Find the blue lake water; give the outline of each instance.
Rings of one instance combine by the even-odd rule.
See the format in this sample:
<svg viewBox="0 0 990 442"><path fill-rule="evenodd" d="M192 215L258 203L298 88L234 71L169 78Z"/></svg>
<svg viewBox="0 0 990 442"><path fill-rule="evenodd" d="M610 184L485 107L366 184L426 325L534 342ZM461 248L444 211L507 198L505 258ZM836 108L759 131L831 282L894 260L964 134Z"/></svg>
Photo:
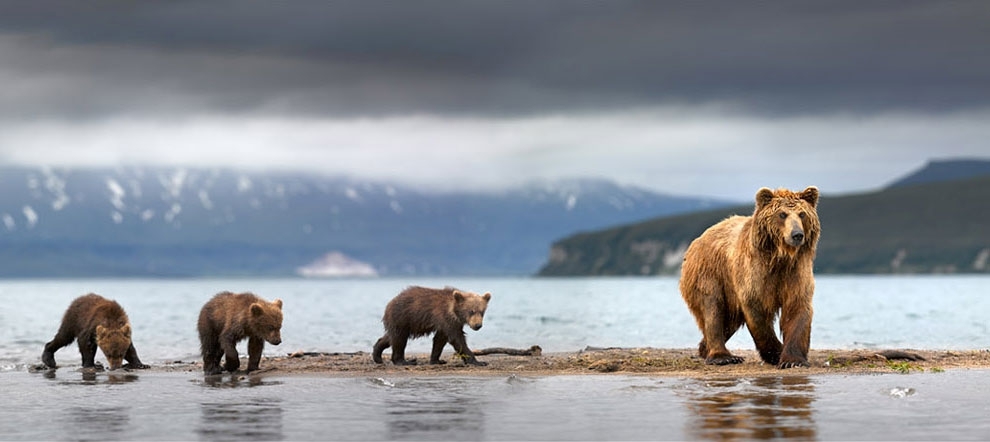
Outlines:
<svg viewBox="0 0 990 442"><path fill-rule="evenodd" d="M382 332L380 319L384 304L407 285L452 286L494 294L482 331L467 331L472 348L541 346L548 352L576 351L587 346L650 347L694 347L700 336L677 291L677 278L580 278L568 279L484 278L412 279L351 280L241 279L150 280L146 279L0 280L0 377L5 405L0 410L0 439L219 440L433 439L460 440L771 439L878 440L985 439L990 430L990 372L954 370L944 373L866 376L804 376L783 372L781 376L712 380L613 375L528 377L442 376L384 378L280 376L226 378L208 383L199 373L125 372L80 373L78 350L72 345L55 354L62 369L49 373L28 373L27 366L38 363L43 345L54 335L63 312L74 297L93 291L119 301L132 319L136 349L146 363L199 359L195 322L200 306L219 290L252 291L266 298L284 299L283 345L265 347L268 355L297 351L368 351ZM990 344L986 316L990 309L990 278L974 276L818 276L811 347L815 348L986 349ZM730 342L730 348L753 349L748 333L741 331ZM410 351L429 352L429 339L412 341Z"/></svg>

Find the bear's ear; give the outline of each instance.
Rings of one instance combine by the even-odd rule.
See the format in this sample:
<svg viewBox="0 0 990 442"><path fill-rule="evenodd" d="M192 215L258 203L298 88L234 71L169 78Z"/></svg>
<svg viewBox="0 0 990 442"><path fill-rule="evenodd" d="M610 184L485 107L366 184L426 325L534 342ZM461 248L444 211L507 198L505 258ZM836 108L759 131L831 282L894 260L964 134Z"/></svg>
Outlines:
<svg viewBox="0 0 990 442"><path fill-rule="evenodd" d="M131 328L130 324L126 324L121 328L121 332L125 335L123 336L130 338L131 336Z"/></svg>
<svg viewBox="0 0 990 442"><path fill-rule="evenodd" d="M485 301L486 303L491 299L491 295L490 292L486 292L482 297Z"/></svg>
<svg viewBox="0 0 990 442"><path fill-rule="evenodd" d="M96 330L96 334L98 337L103 336L106 334L107 330L103 325L97 325Z"/></svg>
<svg viewBox="0 0 990 442"><path fill-rule="evenodd" d="M758 191L755 198L757 210L765 206L771 202L774 197L774 194L772 190L766 187L761 187Z"/></svg>
<svg viewBox="0 0 990 442"><path fill-rule="evenodd" d="M258 303L253 303L250 307L251 314L254 316L260 316L264 314L264 309L262 305Z"/></svg>
<svg viewBox="0 0 990 442"><path fill-rule="evenodd" d="M453 290L453 294L455 301L459 303L464 301L464 294L458 290Z"/></svg>
<svg viewBox="0 0 990 442"><path fill-rule="evenodd" d="M810 204L814 208L816 207L819 197L819 191L817 187L813 186L808 186L800 195L800 199L804 200Z"/></svg>
<svg viewBox="0 0 990 442"><path fill-rule="evenodd" d="M280 299L276 299L272 302L274 306L281 310L283 305L283 301Z"/></svg>

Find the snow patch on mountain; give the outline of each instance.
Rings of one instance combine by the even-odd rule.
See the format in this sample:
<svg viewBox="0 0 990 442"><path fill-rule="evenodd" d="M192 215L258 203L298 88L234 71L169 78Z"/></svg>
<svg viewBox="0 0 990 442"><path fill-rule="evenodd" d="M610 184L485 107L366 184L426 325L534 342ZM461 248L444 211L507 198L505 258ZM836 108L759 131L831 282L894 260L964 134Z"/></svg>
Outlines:
<svg viewBox="0 0 990 442"><path fill-rule="evenodd" d="M27 228L30 229L34 228L37 223L39 218L38 215L32 207L27 205L23 207L22 211L27 223Z"/></svg>
<svg viewBox="0 0 990 442"><path fill-rule="evenodd" d="M124 210L125 206L123 200L126 195L126 193L122 186L113 178L107 178L106 183L107 187L110 192L110 203L118 210Z"/></svg>

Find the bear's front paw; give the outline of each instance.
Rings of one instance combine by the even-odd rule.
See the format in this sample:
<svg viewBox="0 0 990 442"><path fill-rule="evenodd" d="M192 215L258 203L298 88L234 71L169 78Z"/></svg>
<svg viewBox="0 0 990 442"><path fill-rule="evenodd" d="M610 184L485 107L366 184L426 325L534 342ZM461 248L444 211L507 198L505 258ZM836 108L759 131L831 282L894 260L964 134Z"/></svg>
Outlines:
<svg viewBox="0 0 990 442"><path fill-rule="evenodd" d="M468 364L478 366L486 366L489 364L486 362L475 360L469 360L465 363Z"/></svg>
<svg viewBox="0 0 990 442"><path fill-rule="evenodd" d="M54 353L45 351L42 355L42 362L49 368L53 369L57 367L54 357Z"/></svg>
<svg viewBox="0 0 990 442"><path fill-rule="evenodd" d="M417 361L415 359L411 359L407 360L403 359L404 360L395 360L393 361L393 365L400 366L410 366L417 365Z"/></svg>
<svg viewBox="0 0 990 442"><path fill-rule="evenodd" d="M431 361L430 360L430 364L435 365L442 365L447 363L446 361L437 359L439 360Z"/></svg>
<svg viewBox="0 0 990 442"><path fill-rule="evenodd" d="M706 358L705 363L707 365L725 365L738 364L743 362L744 358L732 355L721 355L717 356Z"/></svg>
<svg viewBox="0 0 990 442"><path fill-rule="evenodd" d="M807 360L798 360L796 361L783 361L778 364L778 369L784 369L800 367L811 367Z"/></svg>

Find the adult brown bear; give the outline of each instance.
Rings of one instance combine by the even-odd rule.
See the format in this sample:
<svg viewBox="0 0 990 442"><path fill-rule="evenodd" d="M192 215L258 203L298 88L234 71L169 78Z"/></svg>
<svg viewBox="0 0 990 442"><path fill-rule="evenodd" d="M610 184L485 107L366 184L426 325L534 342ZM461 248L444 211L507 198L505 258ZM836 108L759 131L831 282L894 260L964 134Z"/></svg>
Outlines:
<svg viewBox="0 0 990 442"><path fill-rule="evenodd" d="M755 210L752 216L732 216L712 226L691 243L685 254L680 282L681 293L703 335L698 352L707 364L721 365L740 363L743 359L731 354L724 344L745 322L763 361L784 368L807 365L813 311L812 300L814 289L813 262L821 229L816 209L819 197L818 188L811 186L799 193L784 189L762 188L757 192ZM783 345L772 328L779 313Z"/></svg>
<svg viewBox="0 0 990 442"><path fill-rule="evenodd" d="M405 349L408 339L435 333L430 361L431 364L444 364L440 357L445 344L450 343L467 364L483 366L488 364L477 360L472 351L468 348L463 328L465 324L478 331L483 325L483 319L491 294L486 292L483 296L449 287L436 289L414 286L406 289L389 302L382 319L386 332L373 346L373 360L377 363L383 363L382 352L387 348L392 347L391 361L396 365L414 365L415 361L405 359Z"/></svg>

